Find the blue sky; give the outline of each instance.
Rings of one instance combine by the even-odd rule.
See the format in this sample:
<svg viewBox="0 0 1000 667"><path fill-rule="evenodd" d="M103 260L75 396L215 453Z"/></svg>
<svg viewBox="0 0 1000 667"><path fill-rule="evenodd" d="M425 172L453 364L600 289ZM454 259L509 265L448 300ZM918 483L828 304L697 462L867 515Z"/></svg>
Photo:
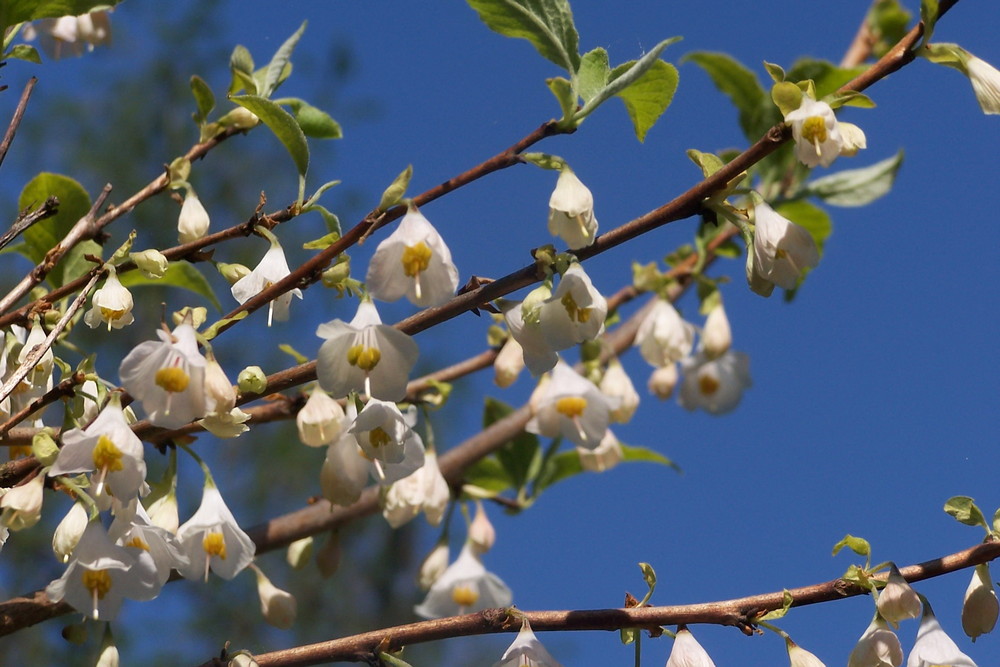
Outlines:
<svg viewBox="0 0 1000 667"><path fill-rule="evenodd" d="M515 604L526 610L616 607L643 588L637 562L650 562L660 576L654 604L702 603L835 579L852 561L846 554L831 559L830 548L847 532L868 537L876 560L909 564L964 549L981 537L947 517L940 508L950 495L972 495L989 515L997 505L998 308L999 250L992 242L999 122L980 113L966 78L921 60L869 90L878 108L845 112L868 136L868 150L819 173L871 164L904 149L907 155L893 192L869 207L829 209L836 226L821 263L789 306L777 294L767 301L747 290L739 260L716 267L734 280L722 289L737 348L750 355L753 384L736 411L721 418L690 412L646 394L633 422L615 429L622 441L655 448L679 463L685 473L634 464L559 484L516 518L492 511L499 539L485 562L515 590ZM245 44L262 61L307 17L310 21L298 51L320 57L335 42L353 48L357 70L337 93L346 137L334 149L317 149L311 171L312 184L336 178L374 197L407 163L415 166L411 193L423 191L506 147L558 112L543 79L560 73L522 40L505 39L489 31L464 3L270 3L227 2L229 19L219 41ZM762 60L788 65L804 54L838 61L869 3L855 1L825 7L789 0L754 6L720 0L691 3L641 1L626 5L576 1L574 11L583 51L603 45L614 63L634 58L667 36L685 37L662 54L671 63L693 50L725 50L765 78ZM683 63L675 101L642 145L635 140L621 104L609 102L572 136L552 138L536 148L565 158L594 194L601 230L609 230L673 198L699 178L683 151L745 147L734 110L697 66ZM529 248L550 242L544 220L555 175L525 166L499 173L423 208L450 246L463 281L471 274L498 277L527 263ZM795 610L780 625L829 665L842 664L872 616L869 600L854 600ZM609 294L630 281L630 262L651 262L693 238L694 220L669 225L585 263L595 285ZM941 20L935 40L957 42L986 60L1000 65L1000 15L984 3L965 1ZM771 666L785 661L783 643L775 636L747 638L731 628L693 628L718 665ZM997 652L995 636L971 643L960 633L959 608L971 571L920 584L946 630L982 667ZM632 652L608 632L542 636L550 651L565 665L628 664ZM465 315L417 337L424 358L445 365L483 349L486 323ZM118 56L142 47L142 16L126 3L113 15L119 39L105 55L49 66L89 78L98 93L114 91L101 72ZM352 316L353 306L325 303L311 290L291 311L300 318L275 330L312 356L320 340L299 334L321 320ZM456 443L474 432L481 407L455 401L439 414L440 427ZM490 394L519 405L531 391L527 377L501 392L484 376L462 382L462 395ZM507 645L504 637L460 641L452 664L476 664L476 657ZM323 90L322 67L306 67L289 82L289 92L310 99ZM666 638L644 643L645 665L663 664L671 646ZM637 387L643 388L650 368L633 352L622 358ZM377 101L375 116L352 124L345 110ZM295 197L294 171L288 162L286 191L268 193L275 202ZM414 312L408 304L383 309L383 318L392 322ZM685 315L700 323L692 295L677 304ZM368 244L352 260L360 275L375 244ZM327 205L339 213L351 204L334 189ZM912 645L916 621L901 629L904 648ZM305 259L305 251L289 249L291 261ZM347 225L358 218L358 208L341 218ZM268 518L239 516L249 525Z"/></svg>

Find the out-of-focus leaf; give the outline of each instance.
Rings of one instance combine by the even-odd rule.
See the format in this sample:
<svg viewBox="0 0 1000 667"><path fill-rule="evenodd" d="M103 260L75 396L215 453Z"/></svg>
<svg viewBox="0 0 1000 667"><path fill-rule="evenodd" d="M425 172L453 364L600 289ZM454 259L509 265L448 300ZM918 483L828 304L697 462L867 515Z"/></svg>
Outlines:
<svg viewBox="0 0 1000 667"><path fill-rule="evenodd" d="M163 277L158 279L147 278L138 271L130 271L119 275L122 284L128 288L145 285L167 285L185 289L205 297L216 309L221 310L221 306L210 285L206 279L196 267L188 262L183 260L171 262Z"/></svg>
<svg viewBox="0 0 1000 667"><path fill-rule="evenodd" d="M22 235L24 243L18 246L31 261L37 264L43 260L47 252L63 240L70 230L81 218L87 214L91 206L90 197L84 188L74 179L55 173L43 172L34 177L23 189L18 200L18 209L35 208L52 195L59 199L59 206L56 214L29 227ZM49 283L57 287L65 282L63 275L66 264L65 260L55 266L47 277Z"/></svg>
<svg viewBox="0 0 1000 667"><path fill-rule="evenodd" d="M89 13L96 8L107 8L118 4L122 0L3 0L0 4L0 35L4 35L7 28L18 23L44 18L56 18L64 16L77 16Z"/></svg>
<svg viewBox="0 0 1000 667"><path fill-rule="evenodd" d="M343 137L341 125L325 112L298 98L283 98L274 102L279 104L286 105L290 108L293 116L305 135L320 139L338 139Z"/></svg>
<svg viewBox="0 0 1000 667"><path fill-rule="evenodd" d="M215 108L215 100L213 92L206 82L200 77L193 75L190 80L190 86L197 105L197 111L194 117L195 121L200 124L206 121L209 113Z"/></svg>
<svg viewBox="0 0 1000 667"><path fill-rule="evenodd" d="M481 20L491 29L506 36L526 39L533 44L541 55L573 75L579 70L580 56L578 52L578 37L568 0L468 0L469 5L478 13Z"/></svg>
<svg viewBox="0 0 1000 667"><path fill-rule="evenodd" d="M825 242L832 232L832 223L828 214L822 209L807 201L800 200L783 203L775 209L779 214L806 229L813 238L816 243L820 256L822 256Z"/></svg>
<svg viewBox="0 0 1000 667"><path fill-rule="evenodd" d="M274 102L257 95L231 96L232 101L254 113L264 124L268 126L283 144L293 159L300 177L304 176L309 167L309 150L304 133L292 115Z"/></svg>
<svg viewBox="0 0 1000 667"><path fill-rule="evenodd" d="M903 159L903 151L899 151L896 155L869 166L857 169L845 170L816 179L806 184L801 192L802 195L819 197L829 204L847 207L864 206L888 193L892 186Z"/></svg>
<svg viewBox="0 0 1000 667"><path fill-rule="evenodd" d="M578 78L578 93L585 103L589 101L608 84L610 73L608 54L605 49L598 47L582 56Z"/></svg>

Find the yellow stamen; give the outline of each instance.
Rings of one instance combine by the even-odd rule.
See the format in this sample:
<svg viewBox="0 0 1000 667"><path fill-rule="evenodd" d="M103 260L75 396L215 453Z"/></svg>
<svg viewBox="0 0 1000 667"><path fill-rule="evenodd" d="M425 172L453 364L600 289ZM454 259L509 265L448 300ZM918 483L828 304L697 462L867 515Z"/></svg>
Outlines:
<svg viewBox="0 0 1000 667"><path fill-rule="evenodd" d="M392 441L391 437L385 430L380 427L377 427L369 432L369 441L372 447L377 448L387 445Z"/></svg>
<svg viewBox="0 0 1000 667"><path fill-rule="evenodd" d="M184 391L187 387L190 381L189 375L180 367L160 368L155 375L155 384L164 390L171 393L179 393Z"/></svg>
<svg viewBox="0 0 1000 667"><path fill-rule="evenodd" d="M106 570L94 570L84 569L82 576L82 580L85 587L90 593L98 599L103 599L110 589L112 584L110 576Z"/></svg>
<svg viewBox="0 0 1000 667"><path fill-rule="evenodd" d="M827 128L824 118L820 116L813 116L806 119L803 123L801 131L803 140L804 139L815 146L818 155L820 152L820 145L828 140Z"/></svg>
<svg viewBox="0 0 1000 667"><path fill-rule="evenodd" d="M555 405L557 411L566 417L573 419L582 415L587 407L587 401L584 397L570 396L560 398L556 400Z"/></svg>
<svg viewBox="0 0 1000 667"><path fill-rule="evenodd" d="M210 556L217 556L225 561L226 558L226 548L224 535L220 532L208 532L203 539L203 550Z"/></svg>
<svg viewBox="0 0 1000 667"><path fill-rule="evenodd" d="M123 309L113 309L101 307L99 309L104 320L110 323L123 317L126 311Z"/></svg>
<svg viewBox="0 0 1000 667"><path fill-rule="evenodd" d="M142 540L139 536L134 536L130 541L125 544L125 546L135 547L146 551L150 551L149 545Z"/></svg>
<svg viewBox="0 0 1000 667"><path fill-rule="evenodd" d="M9 447L9 458L12 460L20 456L30 456L32 453L30 445L17 445Z"/></svg>
<svg viewBox="0 0 1000 667"><path fill-rule="evenodd" d="M105 435L101 435L92 453L92 458L96 469L107 472L121 471L123 468L122 458L123 454L110 438Z"/></svg>
<svg viewBox="0 0 1000 667"><path fill-rule="evenodd" d="M592 309L588 308L580 308L569 291L562 297L561 302L565 309L571 321L575 321L581 323L586 323L589 319L591 315Z"/></svg>
<svg viewBox="0 0 1000 667"><path fill-rule="evenodd" d="M452 600L461 607L469 607L473 605L477 602L479 595L477 591L472 588L467 586L458 585L452 588Z"/></svg>
<svg viewBox="0 0 1000 667"><path fill-rule="evenodd" d="M401 257L401 262L405 275L409 277L416 277L420 273L427 270L433 251L422 241L413 246L406 246Z"/></svg>
<svg viewBox="0 0 1000 667"><path fill-rule="evenodd" d="M350 365L355 366L361 369L369 372L375 368L379 362L381 357L380 349L373 347L368 347L360 344L350 347L347 353L347 359Z"/></svg>
<svg viewBox="0 0 1000 667"><path fill-rule="evenodd" d="M699 389L703 395L712 396L720 388L721 384L717 378L711 375L705 374L698 377Z"/></svg>

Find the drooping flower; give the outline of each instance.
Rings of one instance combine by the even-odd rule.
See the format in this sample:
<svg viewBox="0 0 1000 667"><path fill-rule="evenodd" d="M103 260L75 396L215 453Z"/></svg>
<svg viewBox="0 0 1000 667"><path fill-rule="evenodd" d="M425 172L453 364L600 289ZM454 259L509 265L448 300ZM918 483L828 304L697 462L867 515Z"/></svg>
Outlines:
<svg viewBox="0 0 1000 667"><path fill-rule="evenodd" d="M900 667L903 660L903 652L899 640L880 616L876 615L851 652L848 662L848 667Z"/></svg>
<svg viewBox="0 0 1000 667"><path fill-rule="evenodd" d="M428 554L423 561L418 571L418 584L421 589L425 591L429 590L433 584L447 569L449 562L449 549L447 539L441 539Z"/></svg>
<svg viewBox="0 0 1000 667"><path fill-rule="evenodd" d="M661 400L666 400L672 395L676 386L679 376L676 363L671 363L655 369L651 374L647 384L648 390Z"/></svg>
<svg viewBox="0 0 1000 667"><path fill-rule="evenodd" d="M142 275L147 278L152 279L159 279L164 276L169 267L169 262L161 252L155 249L148 249L143 251L129 253L129 257L136 265Z"/></svg>
<svg viewBox="0 0 1000 667"><path fill-rule="evenodd" d="M459 278L458 271L452 260L450 251L434 227L414 205L410 204L408 210L393 233L379 244L369 265L366 280L368 290L373 297L385 301L395 301L405 295L414 305L425 307L440 305L452 297L457 289Z"/></svg>
<svg viewBox="0 0 1000 667"><path fill-rule="evenodd" d="M54 531L52 542L53 551L61 563L67 563L89 522L88 513L82 502L75 502Z"/></svg>
<svg viewBox="0 0 1000 667"><path fill-rule="evenodd" d="M877 606L880 615L894 628L898 628L899 621L920 616L921 612L921 604L919 596L902 575L895 564L890 564L890 572L885 586L878 595Z"/></svg>
<svg viewBox="0 0 1000 667"><path fill-rule="evenodd" d="M609 428L597 447L593 449L577 446L577 450L582 468L592 472L603 472L612 468L624 460L624 452L618 439Z"/></svg>
<svg viewBox="0 0 1000 667"><path fill-rule="evenodd" d="M210 219L208 213L193 189L187 189L178 220L178 230L180 243L184 244L199 240L207 234L210 224Z"/></svg>
<svg viewBox="0 0 1000 667"><path fill-rule="evenodd" d="M337 319L317 327L317 336L326 339L319 351L317 362L317 375L320 385L335 397L345 396L353 391L384 400L400 400L405 396L408 376L418 357L418 347L411 337L392 327L383 324L373 303L366 299L359 303L357 313L349 324Z"/></svg>
<svg viewBox="0 0 1000 667"><path fill-rule="evenodd" d="M122 384L131 395L141 402L149 420L155 425L170 428L176 428L202 417L207 413L207 402L204 383L206 360L199 351L194 329L190 324L181 323L170 334L161 330L156 331L160 341L146 341L134 348L121 363L119 370Z"/></svg>
<svg viewBox="0 0 1000 667"><path fill-rule="evenodd" d="M489 551L495 543L496 539L496 532L486 513L481 500L477 498L475 501L476 507L476 511L468 529L468 541L476 552L477 554L482 555Z"/></svg>
<svg viewBox="0 0 1000 667"><path fill-rule="evenodd" d="M786 648L790 663L790 667L825 667L824 663L816 656L812 653L800 647L790 639L786 637Z"/></svg>
<svg viewBox="0 0 1000 667"><path fill-rule="evenodd" d="M721 301L708 312L701 338L701 348L709 358L713 359L721 356L728 351L732 343L732 334L730 324Z"/></svg>
<svg viewBox="0 0 1000 667"><path fill-rule="evenodd" d="M540 305L538 315L541 332L548 346L555 351L566 349L576 344L596 338L604 329L604 321L607 314L607 304L605 299L594 287L589 277L579 263L575 262L564 272L554 293Z"/></svg>
<svg viewBox="0 0 1000 667"><path fill-rule="evenodd" d="M318 447L329 444L340 437L341 432L345 419L345 413L339 402L333 399L318 386L313 389L308 400L296 416L296 425L301 442L307 446Z"/></svg>
<svg viewBox="0 0 1000 667"><path fill-rule="evenodd" d="M346 506L357 501L368 481L372 464L365 457L354 434L347 430L357 414L353 401L348 401L344 427L339 438L330 444L320 474L322 495L332 504Z"/></svg>
<svg viewBox="0 0 1000 667"><path fill-rule="evenodd" d="M626 423L632 418L640 402L640 398L631 380L617 357L613 357L608 364L599 385L599 389L604 395L617 401L619 405L610 412L611 420L618 423Z"/></svg>
<svg viewBox="0 0 1000 667"><path fill-rule="evenodd" d="M421 617L430 619L475 612L490 608L510 606L513 597L512 592L500 578L486 570L484 566L469 544L466 544L458 557L432 585L424 601L415 608L415 612Z"/></svg>
<svg viewBox="0 0 1000 667"><path fill-rule="evenodd" d="M242 304L290 274L289 268L282 248L273 234L267 234L271 246L256 267L248 274L232 285L231 292L235 299ZM288 321L290 304L293 295L302 300L302 293L300 289L296 288L282 294L269 302L268 310L268 326L272 324L272 319L278 321Z"/></svg>
<svg viewBox="0 0 1000 667"><path fill-rule="evenodd" d="M684 321L671 303L665 300L658 299L640 324L635 337L635 345L639 346L641 355L648 363L658 368L681 360L690 355L693 347L695 332L695 326Z"/></svg>
<svg viewBox="0 0 1000 667"><path fill-rule="evenodd" d="M425 452L423 465L410 475L393 483L384 497L382 512L384 517L392 528L398 528L417 516L422 510L428 522L436 527L441 521L450 498L450 489L440 470L435 452L431 449Z"/></svg>
<svg viewBox="0 0 1000 667"><path fill-rule="evenodd" d="M214 483L207 481L204 487L201 505L194 515L178 528L177 538L188 563L178 565L178 570L187 579L208 578L209 569L224 579L231 580L251 562L255 553L255 545L249 537L239 526Z"/></svg>
<svg viewBox="0 0 1000 667"><path fill-rule="evenodd" d="M826 168L840 155L842 140L835 115L829 104L803 95L800 107L786 114L785 121L791 126L795 145L796 158L808 167L814 167L820 164Z"/></svg>
<svg viewBox="0 0 1000 667"><path fill-rule="evenodd" d="M552 369L559 359L559 355L548 342L542 331L539 316L541 303L552 294L547 286L541 286L531 292L523 302L510 304L504 311L505 321L511 336L520 346L524 364L532 375L538 376Z"/></svg>
<svg viewBox="0 0 1000 667"><path fill-rule="evenodd" d="M1000 72L990 64L970 54L965 64L967 73L972 84L977 100L985 114L1000 114Z"/></svg>
<svg viewBox="0 0 1000 667"><path fill-rule="evenodd" d="M964 654L950 637L944 631L934 614L928 602L924 602L924 610L916 640L907 661L907 667L977 667L975 662L968 656Z"/></svg>
<svg viewBox="0 0 1000 667"><path fill-rule="evenodd" d="M292 627L295 621L297 613L297 603L295 597L290 593L275 586L258 566L251 565L256 575L257 585L262 614L267 623L279 629L286 630Z"/></svg>
<svg viewBox="0 0 1000 667"><path fill-rule="evenodd" d="M374 467L376 479L382 484L391 484L410 475L424 464L425 458L423 443L419 436L412 428L415 422L415 413L409 412L405 416L394 403L379 400L372 398L353 421L348 431L353 435L364 454Z"/></svg>
<svg viewBox="0 0 1000 667"><path fill-rule="evenodd" d="M204 385L205 389L207 415L198 422L215 436L222 438L230 438L237 437L250 429L244 424L250 419L250 415L236 407L237 393L236 389L229 380L224 371L213 355L209 353L205 369Z"/></svg>
<svg viewBox="0 0 1000 667"><path fill-rule="evenodd" d="M608 398L591 382L580 375L561 360L553 369L551 378L540 390L540 395L533 402L534 415L525 427L526 431L549 437L561 436L580 446L592 449L598 446L608 427L611 412L616 406L617 400Z"/></svg>
<svg viewBox="0 0 1000 667"><path fill-rule="evenodd" d="M598 223L594 214L594 203L592 193L569 168L565 167L561 171L555 188L550 198L548 226L550 234L560 237L572 251L591 245L595 239L598 228Z"/></svg>
<svg viewBox="0 0 1000 667"><path fill-rule="evenodd" d="M153 524L149 516L137 499L133 499L129 505L116 517L108 532L110 538L128 550L139 559L151 559L155 570L155 593L156 595L169 578L173 569L179 569L187 563L187 557L181 550L179 543L173 532Z"/></svg>
<svg viewBox="0 0 1000 667"><path fill-rule="evenodd" d="M705 650L686 627L681 626L676 634L666 667L715 667L714 663Z"/></svg>
<svg viewBox="0 0 1000 667"><path fill-rule="evenodd" d="M803 228L780 215L763 201L754 206L755 225L754 240L754 275L747 276L753 291L769 297L774 285L787 289L794 289L806 271L818 265L819 253L813 237Z"/></svg>
<svg viewBox="0 0 1000 667"><path fill-rule="evenodd" d="M972 578L965 594L962 611L962 620L963 630L974 641L981 635L991 632L997 623L1000 606L991 578L988 564L984 563L975 567Z"/></svg>
<svg viewBox="0 0 1000 667"><path fill-rule="evenodd" d="M749 370L749 357L741 352L730 350L717 359L709 359L702 351L682 362L683 377L678 398L680 405L690 411L700 408L713 415L724 414L734 409L739 404L744 390L752 385Z"/></svg>
<svg viewBox="0 0 1000 667"><path fill-rule="evenodd" d="M77 16L64 16L56 18L45 18L25 26L22 36L27 41L31 41L38 37L43 48L50 57L58 59L65 55L82 56L85 51L90 52L97 46L111 44L111 32L110 19L107 11L97 11Z"/></svg>
<svg viewBox="0 0 1000 667"><path fill-rule="evenodd" d="M494 381L497 386L505 388L513 384L525 366L523 349L516 339L512 335L507 338L494 360Z"/></svg>
<svg viewBox="0 0 1000 667"><path fill-rule="evenodd" d="M48 474L54 476L93 471L92 479L95 495L100 496L106 486L112 496L124 503L137 496L145 480L146 472L142 443L129 426L119 402L119 394L112 394L111 400L86 429L73 428L62 436L63 446Z"/></svg>
<svg viewBox="0 0 1000 667"><path fill-rule="evenodd" d="M492 667L563 667L548 652L531 629L529 622L526 618L522 621L521 628L516 638L506 650L499 661Z"/></svg>
<svg viewBox="0 0 1000 667"><path fill-rule="evenodd" d="M30 480L5 491L0 499L0 528L16 531L34 526L40 519L44 495L43 492L44 474L38 474Z"/></svg>
<svg viewBox="0 0 1000 667"><path fill-rule="evenodd" d="M121 283L113 266L109 266L109 272L104 285L93 293L91 308L84 317L85 322L90 328L95 328L107 322L109 332L112 328L119 329L132 323L134 318L131 312L134 305L132 295Z"/></svg>

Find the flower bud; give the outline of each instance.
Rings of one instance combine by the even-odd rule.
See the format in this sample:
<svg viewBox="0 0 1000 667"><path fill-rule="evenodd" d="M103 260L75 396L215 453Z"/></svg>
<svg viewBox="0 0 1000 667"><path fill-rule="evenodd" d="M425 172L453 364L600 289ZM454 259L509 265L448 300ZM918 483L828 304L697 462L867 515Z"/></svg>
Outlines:
<svg viewBox="0 0 1000 667"><path fill-rule="evenodd" d="M238 374L238 388L241 393L250 393L261 394L267 389L267 377L259 366L248 366Z"/></svg>
<svg viewBox="0 0 1000 667"><path fill-rule="evenodd" d="M332 398L320 387L316 386L311 393L309 398L305 405L296 416L296 423L300 439L306 446L319 447L331 443L340 436L345 418L345 413L339 402Z"/></svg>
<svg viewBox="0 0 1000 667"><path fill-rule="evenodd" d="M152 524L169 532L175 535L179 527L179 514L175 491L171 490L158 498L147 507L146 510Z"/></svg>
<svg viewBox="0 0 1000 667"><path fill-rule="evenodd" d="M258 667L258 664L251 654L247 652L240 652L229 659L228 667Z"/></svg>
<svg viewBox="0 0 1000 667"><path fill-rule="evenodd" d="M52 465L55 461L59 452L59 448L48 430L44 429L35 434L32 438L31 452L42 466Z"/></svg>
<svg viewBox="0 0 1000 667"><path fill-rule="evenodd" d="M731 328L723 306L720 301L708 314L702 334L702 347L707 357L713 359L720 357L730 349L732 342Z"/></svg>
<svg viewBox="0 0 1000 667"><path fill-rule="evenodd" d="M217 414L228 413L234 409L237 396L236 391L212 353L207 356L207 362L205 367L204 382L205 395L208 402L209 411Z"/></svg>
<svg viewBox="0 0 1000 667"><path fill-rule="evenodd" d="M120 661L119 653L112 636L110 628L110 623L105 628L101 646L101 650L95 667L119 667Z"/></svg>
<svg viewBox="0 0 1000 667"><path fill-rule="evenodd" d="M963 629L974 642L978 636L991 632L996 625L1000 611L1000 604L991 580L988 564L984 563L976 566L970 583L965 594L961 616Z"/></svg>
<svg viewBox="0 0 1000 667"><path fill-rule="evenodd" d="M290 628L294 623L297 611L296 599L289 593L274 586L259 568L254 567L257 577L258 593L261 605L261 611L266 622L277 628L285 630Z"/></svg>
<svg viewBox="0 0 1000 667"><path fill-rule="evenodd" d="M321 274L321 279L322 283L325 287L332 288L339 286L342 282L350 277L351 270L349 257L345 255L340 255L336 263ZM340 261L340 257L345 258Z"/></svg>
<svg viewBox="0 0 1000 667"><path fill-rule="evenodd" d="M920 617L922 612L922 604L917 593L907 582L895 565L891 564L887 583L878 596L877 607L881 616L894 627L898 627L899 621L906 619Z"/></svg>
<svg viewBox="0 0 1000 667"><path fill-rule="evenodd" d="M164 276L169 266L169 262L163 254L155 249L150 249L143 251L130 253L129 257L135 264L144 277L151 279L159 279Z"/></svg>
<svg viewBox="0 0 1000 667"><path fill-rule="evenodd" d="M244 107L239 106L223 116L218 121L220 125L232 127L243 130L250 129L258 125L261 122L258 116Z"/></svg>
<svg viewBox="0 0 1000 667"><path fill-rule="evenodd" d="M577 446L576 450L580 458L581 467L585 470L593 472L603 472L612 468L624 460L624 453L619 441L609 428L596 448L592 449Z"/></svg>
<svg viewBox="0 0 1000 667"><path fill-rule="evenodd" d="M207 234L210 222L208 213L193 190L188 189L178 219L179 242L184 244L199 240Z"/></svg>
<svg viewBox="0 0 1000 667"><path fill-rule="evenodd" d="M230 285L233 285L248 275L253 271L248 267L238 263L224 263L220 262L215 266L219 272Z"/></svg>
<svg viewBox="0 0 1000 667"><path fill-rule="evenodd" d="M291 543L288 547L286 553L286 560L291 567L295 569L300 569L306 565L312 557L313 551L314 541L312 536L307 536Z"/></svg>
<svg viewBox="0 0 1000 667"><path fill-rule="evenodd" d="M497 386L505 388L513 384L524 367L522 346L510 335L498 353L494 361L494 379Z"/></svg>
<svg viewBox="0 0 1000 667"><path fill-rule="evenodd" d="M418 584L422 590L427 591L448 567L450 556L447 540L441 540L436 545L428 554L423 561L418 572Z"/></svg>
<svg viewBox="0 0 1000 667"><path fill-rule="evenodd" d="M671 397L678 381L678 372L676 364L672 363L665 366L655 369L650 376L648 383L648 389L661 400L665 400Z"/></svg>
<svg viewBox="0 0 1000 667"><path fill-rule="evenodd" d="M824 663L812 653L801 648L788 638L786 636L786 647L790 663L790 667L825 667Z"/></svg>
<svg viewBox="0 0 1000 667"><path fill-rule="evenodd" d="M496 538L496 534L495 529L489 519L480 500L476 498L476 512L468 530L468 535L469 541L472 545L475 552L479 554L483 554L490 550L495 542Z"/></svg>
<svg viewBox="0 0 1000 667"><path fill-rule="evenodd" d="M75 502L69 511L56 528L53 535L52 543L53 551L61 563L67 563L88 524L89 520L87 511L81 502Z"/></svg>
<svg viewBox="0 0 1000 667"><path fill-rule="evenodd" d="M6 491L0 499L0 507L3 511L0 517L0 526L15 531L33 526L40 520L43 497L44 474L38 474L27 482Z"/></svg>
<svg viewBox="0 0 1000 667"><path fill-rule="evenodd" d="M618 406L613 409L610 414L612 422L625 423L631 419L638 406L640 399L628 375L617 358L613 358L608 364L603 377L600 382L599 389L606 397L619 399Z"/></svg>

